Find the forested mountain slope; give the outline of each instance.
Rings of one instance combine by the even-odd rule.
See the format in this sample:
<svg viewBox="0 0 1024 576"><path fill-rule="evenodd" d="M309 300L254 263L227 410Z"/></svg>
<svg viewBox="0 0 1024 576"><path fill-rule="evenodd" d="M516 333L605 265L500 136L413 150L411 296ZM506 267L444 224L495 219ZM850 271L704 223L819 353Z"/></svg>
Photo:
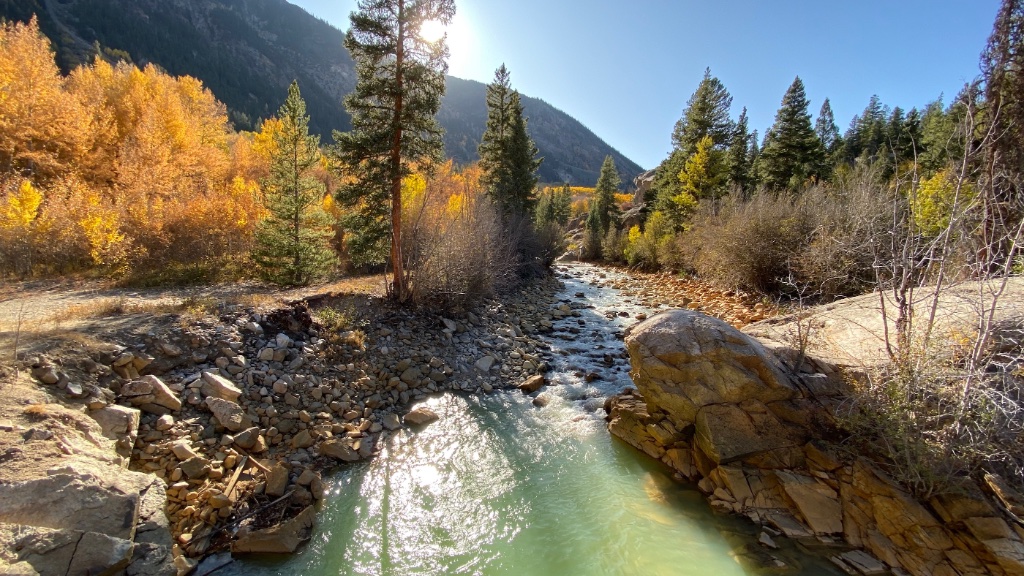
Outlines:
<svg viewBox="0 0 1024 576"><path fill-rule="evenodd" d="M340 101L354 86L356 76L352 59L342 44L343 33L284 0L0 0L0 17L24 22L36 14L42 31L53 41L60 67L66 71L83 62L91 61L98 46L108 58L127 55L137 64L155 63L172 74L198 77L228 107L232 121L241 129L253 129L260 119L272 115L284 100L288 85L294 78L300 83L310 116L310 129L329 141L332 129L347 130L350 121ZM643 171L576 120L541 100L523 97L530 133L545 159L539 174L542 181L593 186L605 155L612 155L625 183ZM439 117L447 132L445 142L448 155L463 164L477 159L476 150L486 121L485 84L449 77L447 93Z"/></svg>

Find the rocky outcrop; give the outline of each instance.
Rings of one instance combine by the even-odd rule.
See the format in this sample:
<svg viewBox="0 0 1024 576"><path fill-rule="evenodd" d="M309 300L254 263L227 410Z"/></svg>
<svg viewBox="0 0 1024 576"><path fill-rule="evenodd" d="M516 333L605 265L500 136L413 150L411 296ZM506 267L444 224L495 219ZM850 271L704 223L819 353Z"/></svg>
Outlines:
<svg viewBox="0 0 1024 576"><path fill-rule="evenodd" d="M844 542L870 553L836 550L831 559L849 574L881 573L888 569L919 575L944 574L1024 574L1024 528L1005 512L1021 502L1008 485L995 477L989 479L990 494L946 495L920 503L868 460L845 458L818 439L831 429L835 405L844 395L844 382L837 367L814 357L803 358L796 372L773 349L719 321L688 310L662 313L636 326L626 338L637 388L607 401L610 432L672 468L682 477L697 482L715 509L741 514L786 537L828 544Z"/></svg>

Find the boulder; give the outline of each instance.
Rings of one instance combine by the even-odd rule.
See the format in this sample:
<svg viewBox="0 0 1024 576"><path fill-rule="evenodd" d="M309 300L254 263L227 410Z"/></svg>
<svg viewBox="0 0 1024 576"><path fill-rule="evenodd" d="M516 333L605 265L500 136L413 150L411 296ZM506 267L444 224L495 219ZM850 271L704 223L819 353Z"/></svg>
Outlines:
<svg viewBox="0 0 1024 576"><path fill-rule="evenodd" d="M824 484L808 476L776 470L775 474L787 496L791 499L807 524L818 535L838 534L843 532L842 509L836 491Z"/></svg>
<svg viewBox="0 0 1024 576"><path fill-rule="evenodd" d="M133 540L140 511L140 494L123 486L119 486L88 475L75 475L62 473L35 480L0 484L0 524L18 524L62 530L93 531L124 540ZM110 467L103 469L112 482L119 475L135 475L136 473Z"/></svg>
<svg viewBox="0 0 1024 576"><path fill-rule="evenodd" d="M322 442L319 446L320 455L329 457L346 462L354 462L361 459L360 454L347 443L345 441L337 439L332 439Z"/></svg>
<svg viewBox="0 0 1024 576"><path fill-rule="evenodd" d="M697 446L717 464L725 464L762 453L771 452L783 457L778 466L767 467L790 467L793 463L786 450L802 455L802 450L796 448L802 444L801 438L793 438L789 430L759 402L751 401L742 405L730 404L715 404L704 406L698 411L695 423L695 438Z"/></svg>
<svg viewBox="0 0 1024 576"><path fill-rule="evenodd" d="M383 427L389 430L396 430L401 427L401 422L397 414L391 413L385 415L382 422Z"/></svg>
<svg viewBox="0 0 1024 576"><path fill-rule="evenodd" d="M72 575L79 576L94 575L109 576L120 573L128 566L132 559L134 544L129 540L112 537L100 533L77 530L48 528L35 526L0 524L0 547L6 552L0 556L0 573L26 575Z"/></svg>
<svg viewBox="0 0 1024 576"><path fill-rule="evenodd" d="M159 407L172 411L181 410L182 402L172 390L155 375L147 375L123 385L121 389L121 396L128 400L133 406L138 406L144 411L161 414L166 412L153 407Z"/></svg>
<svg viewBox="0 0 1024 576"><path fill-rule="evenodd" d="M532 376L522 383L517 386L519 390L526 394L530 394L537 391L546 384L546 380L543 375L536 375Z"/></svg>
<svg viewBox="0 0 1024 576"><path fill-rule="evenodd" d="M230 381L223 377L208 371L203 371L202 376L203 381L200 390L204 397L215 397L234 402L236 403L242 392L242 391Z"/></svg>
<svg viewBox="0 0 1024 576"><path fill-rule="evenodd" d="M140 420L140 410L118 405L110 405L100 409L89 412L89 416L95 420L101 427L103 436L109 439L118 440L126 437L133 446L138 434L138 428Z"/></svg>
<svg viewBox="0 0 1024 576"><path fill-rule="evenodd" d="M265 553L288 554L295 552L299 545L310 538L316 515L315 509L310 505L292 519L273 527L248 533L240 536L236 541L232 543L231 550L232 554L251 553Z"/></svg>
<svg viewBox="0 0 1024 576"><path fill-rule="evenodd" d="M423 407L418 407L405 415L404 420L409 425L419 426L428 424L438 420L439 416L429 408Z"/></svg>
<svg viewBox="0 0 1024 576"><path fill-rule="evenodd" d="M234 402L211 396L206 399L205 403L216 419L223 427L233 432L239 432L251 426L251 422L249 418L238 404Z"/></svg>
<svg viewBox="0 0 1024 576"><path fill-rule="evenodd" d="M474 365L477 370L484 373L488 372L495 363L495 357L488 355L482 357L476 361Z"/></svg>
<svg viewBox="0 0 1024 576"><path fill-rule="evenodd" d="M721 320L688 310L674 310L658 314L636 326L625 340L632 364L634 381L650 407L664 410L677 423L695 422L700 409L708 405L735 404L754 399L763 404L790 399L798 393L779 360L768 352L760 343Z"/></svg>
<svg viewBox="0 0 1024 576"><path fill-rule="evenodd" d="M211 469L211 460L199 456L195 456L181 462L180 467L183 474L190 479L198 479L204 477L210 473Z"/></svg>
<svg viewBox="0 0 1024 576"><path fill-rule="evenodd" d="M265 492L268 496L275 497L280 497L284 495L288 485L289 479L289 473L287 468L283 465L279 463L269 469L267 475Z"/></svg>

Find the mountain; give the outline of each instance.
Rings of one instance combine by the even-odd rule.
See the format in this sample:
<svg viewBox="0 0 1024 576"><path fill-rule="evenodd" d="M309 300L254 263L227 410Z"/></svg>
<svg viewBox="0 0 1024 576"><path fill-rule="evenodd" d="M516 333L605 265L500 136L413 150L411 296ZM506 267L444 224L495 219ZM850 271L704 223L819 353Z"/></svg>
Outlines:
<svg viewBox="0 0 1024 576"><path fill-rule="evenodd" d="M93 58L99 48L107 58L127 57L140 66L152 62L174 75L190 75L200 79L228 107L231 120L239 129L254 129L261 119L273 115L284 100L289 82L297 78L308 108L311 129L329 141L333 130L348 130L351 122L340 101L354 88L356 77L354 64L343 44L343 32L284 0L0 0L0 18L24 22L36 14L42 31L53 41L59 66L66 71ZM629 182L643 170L570 116L543 101L523 95L524 110L529 119L528 129L545 159L539 172L543 182L593 186L605 156L612 155L624 182ZM486 119L485 84L450 77L438 119L447 132L445 139L447 155L462 163L474 162Z"/></svg>

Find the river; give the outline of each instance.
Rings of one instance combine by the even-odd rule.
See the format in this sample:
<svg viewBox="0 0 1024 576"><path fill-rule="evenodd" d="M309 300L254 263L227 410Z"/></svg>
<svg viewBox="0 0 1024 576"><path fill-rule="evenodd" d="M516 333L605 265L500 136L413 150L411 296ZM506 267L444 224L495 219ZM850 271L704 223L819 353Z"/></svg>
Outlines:
<svg viewBox="0 0 1024 576"><path fill-rule="evenodd" d="M550 401L545 407L534 406L532 397L513 391L481 396L445 393L424 401L441 419L420 430L405 429L391 436L376 459L345 467L328 479L330 486L311 541L298 553L288 558L249 558L236 562L217 574L294 575L514 574L519 575L760 575L773 561L756 542L759 529L742 518L714 514L695 487L673 481L669 469L609 435L603 419L603 399L631 385L620 333L641 313L650 313L616 290L595 284L618 273L582 265L563 266L565 288L560 296L580 313L557 322L555 332L546 338L552 350L551 385L542 390ZM827 561L777 537L782 549L771 553L787 564L786 575L839 574Z"/></svg>

